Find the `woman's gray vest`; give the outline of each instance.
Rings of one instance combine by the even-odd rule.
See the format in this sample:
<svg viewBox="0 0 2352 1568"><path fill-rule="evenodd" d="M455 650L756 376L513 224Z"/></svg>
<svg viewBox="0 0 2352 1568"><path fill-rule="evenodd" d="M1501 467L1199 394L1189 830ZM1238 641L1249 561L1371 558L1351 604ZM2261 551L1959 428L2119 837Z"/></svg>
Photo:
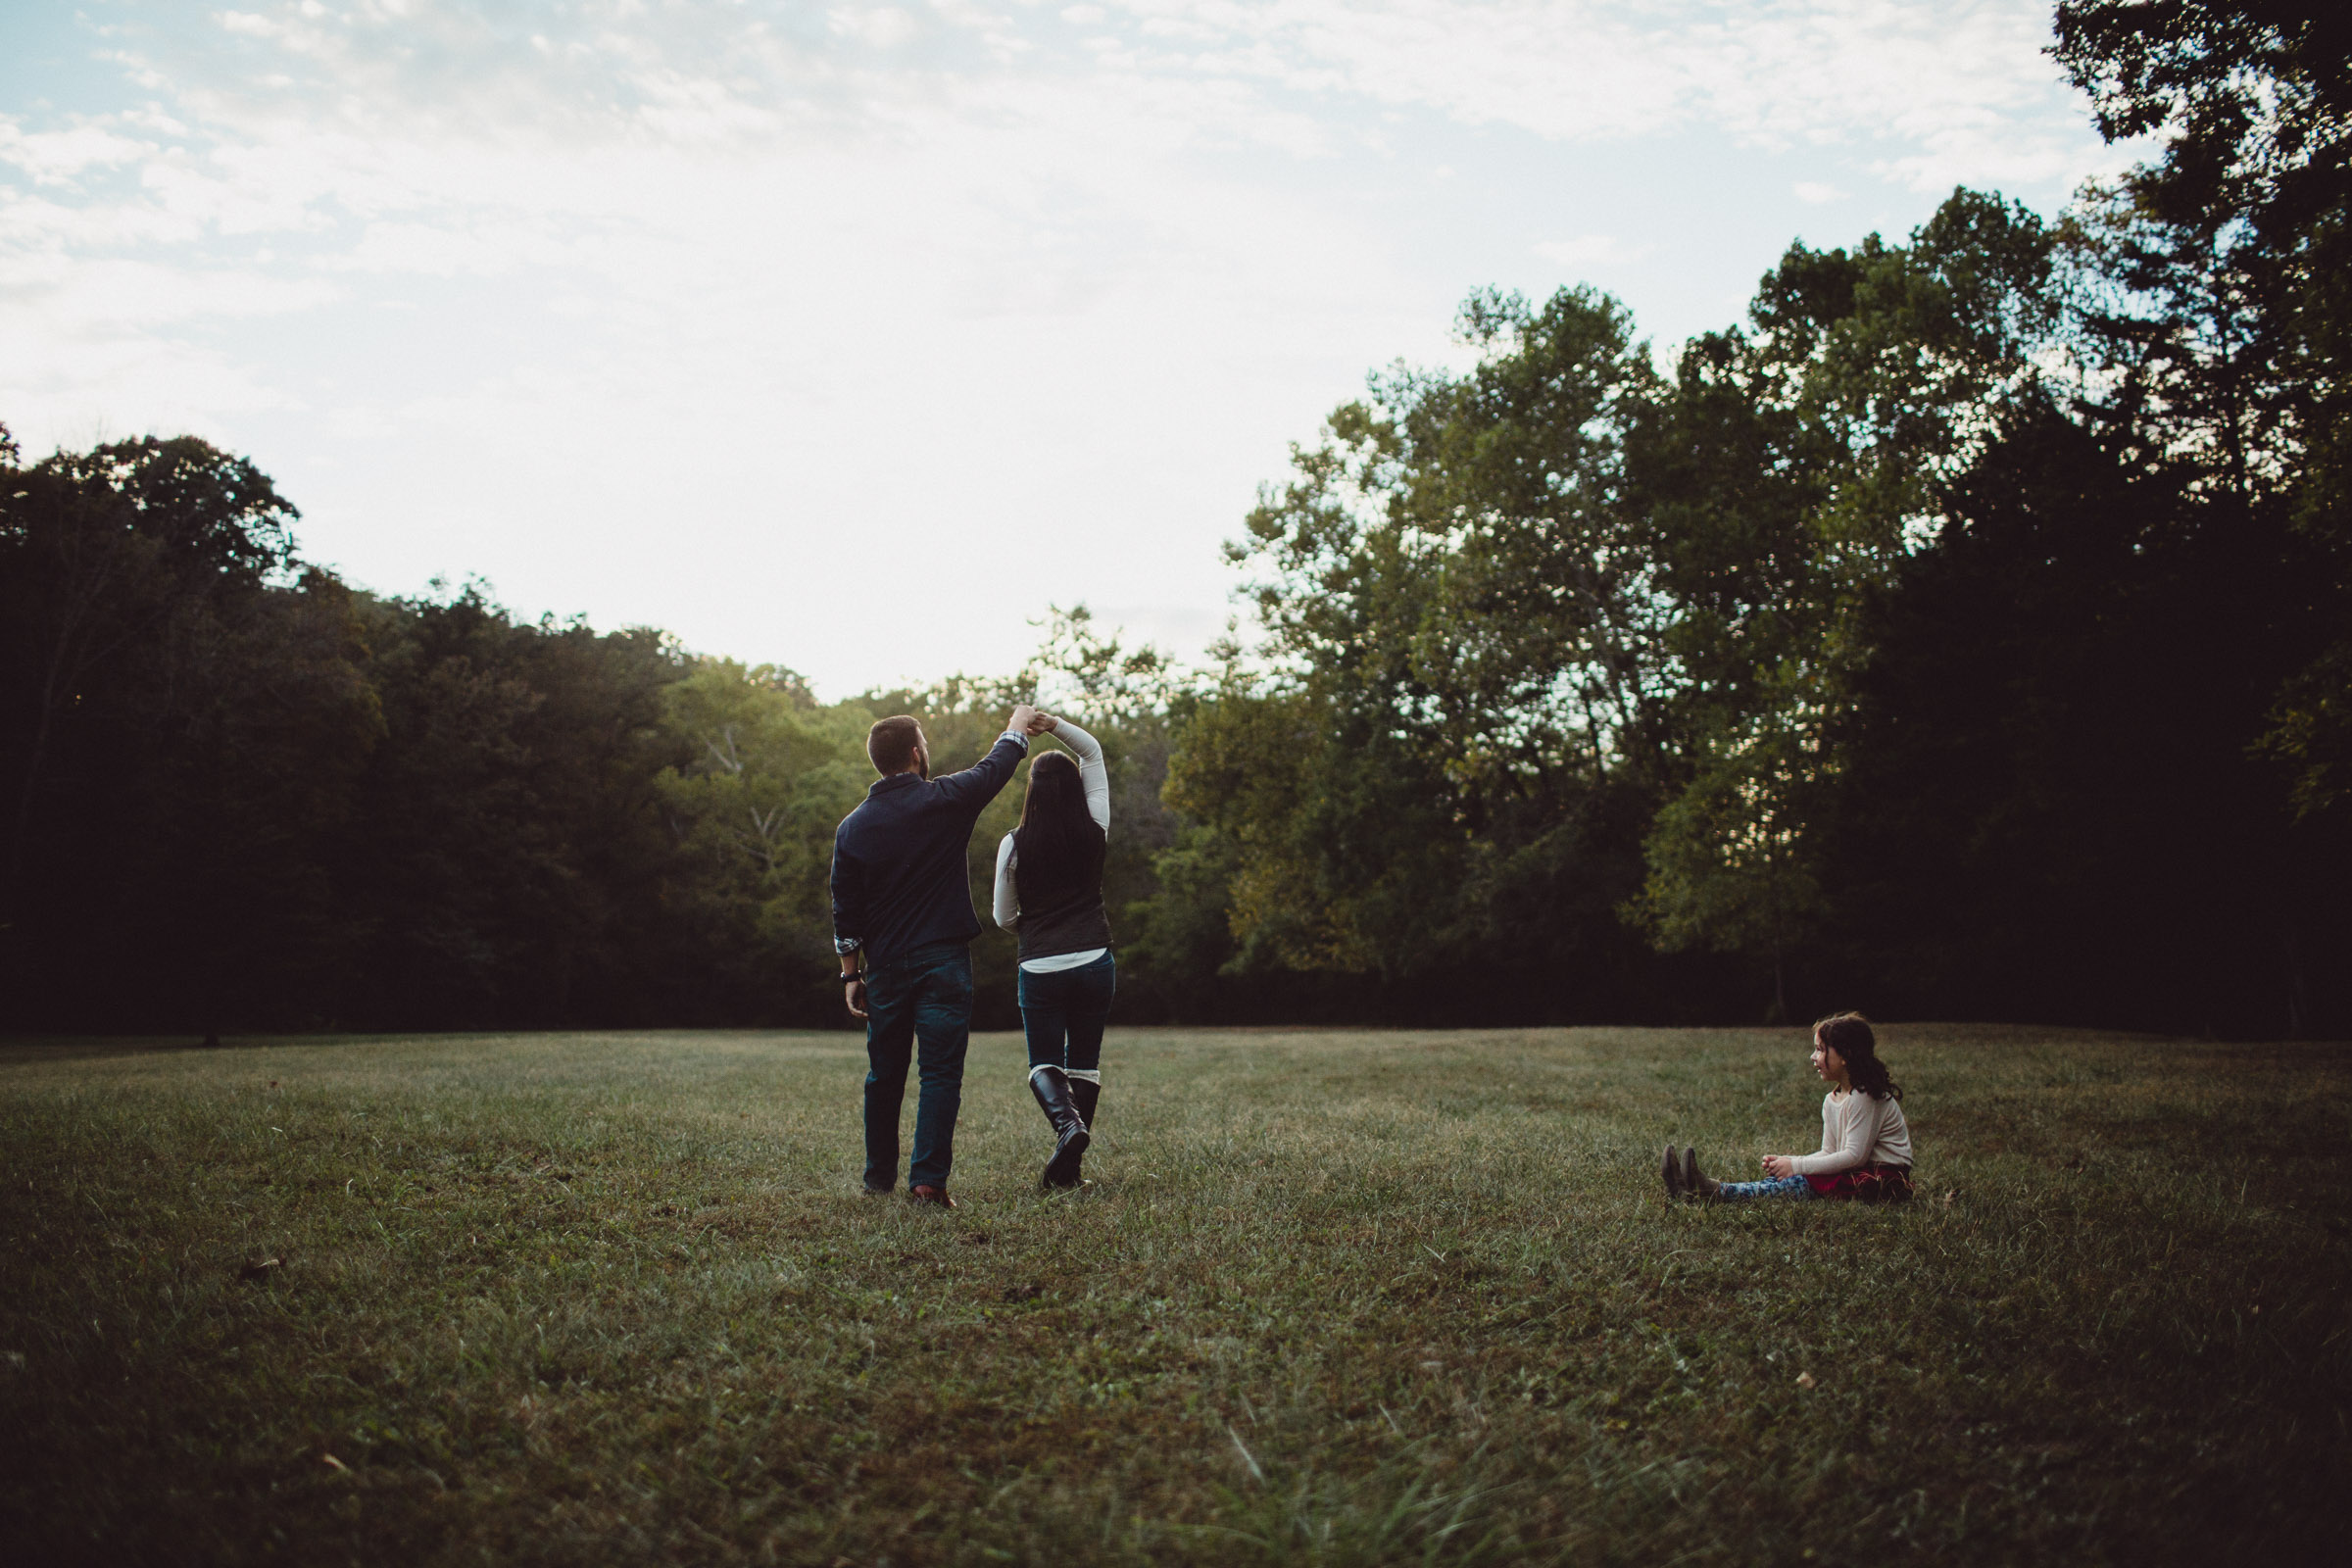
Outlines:
<svg viewBox="0 0 2352 1568"><path fill-rule="evenodd" d="M1018 954L1021 960L1110 947L1110 934L1102 898L1100 872L1084 879L1046 883L1034 878L1027 863L1016 858L1013 875L1019 904Z"/></svg>

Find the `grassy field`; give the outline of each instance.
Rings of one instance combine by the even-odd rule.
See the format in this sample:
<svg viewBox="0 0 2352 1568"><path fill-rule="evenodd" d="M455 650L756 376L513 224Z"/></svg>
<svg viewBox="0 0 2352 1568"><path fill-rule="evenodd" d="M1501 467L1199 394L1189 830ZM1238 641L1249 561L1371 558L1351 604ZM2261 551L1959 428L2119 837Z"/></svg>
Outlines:
<svg viewBox="0 0 2352 1568"><path fill-rule="evenodd" d="M0 1557L43 1561L1041 1563L2304 1562L2335 1558L2350 1497L2352 1050L1930 1026L1886 1030L1883 1051L1906 1084L1926 1200L1900 1210L1826 1204L1665 1209L1651 1170L1667 1137L1697 1144L1721 1176L1817 1141L1818 1103L1798 1032L1114 1033L1092 1188L1047 1198L1032 1188L1046 1139L1009 1037L974 1042L952 1214L860 1196L856 1109L862 1048L848 1035L673 1034L240 1042L208 1053L91 1042L0 1049Z"/></svg>

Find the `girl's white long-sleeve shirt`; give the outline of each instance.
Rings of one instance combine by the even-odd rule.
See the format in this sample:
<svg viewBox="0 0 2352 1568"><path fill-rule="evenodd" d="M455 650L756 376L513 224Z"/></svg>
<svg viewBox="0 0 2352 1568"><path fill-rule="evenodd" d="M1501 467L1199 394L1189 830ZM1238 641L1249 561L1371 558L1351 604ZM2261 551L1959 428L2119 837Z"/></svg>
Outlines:
<svg viewBox="0 0 2352 1568"><path fill-rule="evenodd" d="M1101 746L1094 737L1067 720L1056 719L1053 733L1067 746L1077 760L1088 812L1107 836L1110 820L1108 777ZM1002 839L997 857L993 902L993 916L1002 928L1011 930L1017 925L1019 911L1015 870L1017 862L1014 834L1008 833ZM1024 960L1019 967L1034 973L1049 973L1093 962L1109 950L1099 948L1076 953L1055 955Z"/></svg>
<svg viewBox="0 0 2352 1568"><path fill-rule="evenodd" d="M1834 1091L1825 1097L1823 1111L1823 1141L1820 1152L1791 1158L1791 1170L1798 1175L1828 1175L1872 1163L1910 1166L1914 1159L1906 1122L1898 1102L1894 1099L1876 1100L1861 1091Z"/></svg>

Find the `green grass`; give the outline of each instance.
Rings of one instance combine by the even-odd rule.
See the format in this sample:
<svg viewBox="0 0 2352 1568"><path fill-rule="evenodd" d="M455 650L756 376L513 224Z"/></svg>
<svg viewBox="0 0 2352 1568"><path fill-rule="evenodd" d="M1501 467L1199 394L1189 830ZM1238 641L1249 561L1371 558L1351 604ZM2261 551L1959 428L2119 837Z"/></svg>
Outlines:
<svg viewBox="0 0 2352 1568"><path fill-rule="evenodd" d="M103 1043L0 1048L0 1536L9 1561L1100 1563L2299 1562L2334 1555L2352 1493L2347 1048L2225 1046L2047 1030L1889 1028L1882 1049L1905 1083L1926 1200L1902 1209L1821 1204L1664 1209L1652 1171L1667 1137L1698 1144L1720 1176L1817 1141L1818 1103L1798 1032L1123 1032L1111 1038L1095 1188L1071 1197L1032 1190L1047 1139L1008 1037L974 1042L951 1215L858 1194L858 1042L843 1035L671 1034L299 1041L172 1052Z"/></svg>

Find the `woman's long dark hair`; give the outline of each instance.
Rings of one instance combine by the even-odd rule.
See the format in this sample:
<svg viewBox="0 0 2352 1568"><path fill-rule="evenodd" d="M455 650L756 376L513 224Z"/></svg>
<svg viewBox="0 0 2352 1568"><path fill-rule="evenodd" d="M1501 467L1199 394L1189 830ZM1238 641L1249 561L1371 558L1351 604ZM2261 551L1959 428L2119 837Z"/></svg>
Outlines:
<svg viewBox="0 0 2352 1568"><path fill-rule="evenodd" d="M1903 1092L1876 1052L1875 1034L1869 1020L1860 1012L1850 1011L1825 1016L1814 1025L1814 1037L1821 1045L1838 1053L1844 1062L1851 1085L1876 1100L1901 1100Z"/></svg>
<svg viewBox="0 0 2352 1568"><path fill-rule="evenodd" d="M1105 835L1087 809L1083 780L1076 762L1065 753L1050 752L1032 760L1020 820L1014 835L1018 881L1029 887L1089 889L1100 884L1106 847Z"/></svg>

